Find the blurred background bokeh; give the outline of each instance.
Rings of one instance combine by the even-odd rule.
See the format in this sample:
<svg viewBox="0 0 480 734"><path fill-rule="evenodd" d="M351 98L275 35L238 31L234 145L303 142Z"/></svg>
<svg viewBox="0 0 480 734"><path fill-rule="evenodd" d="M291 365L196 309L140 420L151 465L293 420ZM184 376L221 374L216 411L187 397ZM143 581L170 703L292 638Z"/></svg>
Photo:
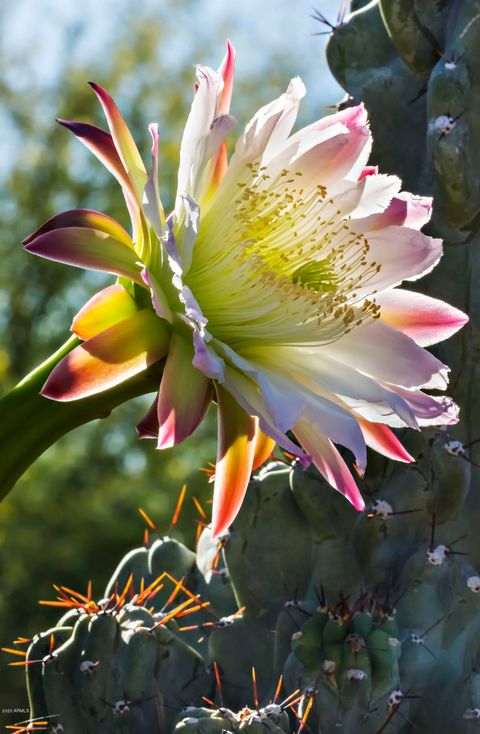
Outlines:
<svg viewBox="0 0 480 734"><path fill-rule="evenodd" d="M302 107L300 123L325 115L342 94L326 68L323 36L311 35L327 29L311 18L311 0L243 0L237 3L208 0L20 0L0 4L0 260L0 395L65 341L72 315L97 290L112 279L40 260L24 253L19 242L52 214L69 208L90 207L104 211L126 224L120 189L100 164L66 131L54 123L55 116L104 123L87 81L94 78L114 95L147 161L149 157L148 122L159 121L161 133L161 194L168 209L174 195L179 141L191 98L195 61L218 67L228 36L237 48L237 70L233 111L241 127L259 106L281 93L292 76L301 75L309 93ZM187 501L174 534L193 543L195 531L193 495L208 509L210 486L200 469L215 459L215 425L213 412L193 437L173 451L155 452L152 442L139 442L133 429L149 401L145 397L117 409L109 419L91 424L62 439L31 468L0 506L0 645L9 645L17 635L29 636L55 623L56 611L36 604L38 599L53 598L52 583L60 583L83 591L91 578L95 594L100 595L113 568L125 551L142 542L144 523L136 509L143 507L162 531L167 531L182 483L188 484ZM13 658L0 653L0 726L26 718L20 713L9 714L6 709L27 707L22 669L6 667ZM335 23L341 0L317 0L316 7Z"/></svg>

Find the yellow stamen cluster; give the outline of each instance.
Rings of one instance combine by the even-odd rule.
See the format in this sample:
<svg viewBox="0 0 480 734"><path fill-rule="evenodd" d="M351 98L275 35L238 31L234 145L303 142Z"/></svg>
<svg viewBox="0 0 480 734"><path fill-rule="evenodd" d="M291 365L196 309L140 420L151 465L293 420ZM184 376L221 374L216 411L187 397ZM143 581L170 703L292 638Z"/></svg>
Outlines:
<svg viewBox="0 0 480 734"><path fill-rule="evenodd" d="M209 321L209 328L217 338L230 342L244 339L280 343L319 344L332 341L370 318L379 318L379 307L374 298L367 298L369 281L381 267L369 259L369 244L364 235L354 232L322 184L308 190L302 187L302 172L280 171L272 181L265 166L248 164L245 179L237 183L237 193L228 207L212 206L201 223L191 271L187 279Z"/></svg>

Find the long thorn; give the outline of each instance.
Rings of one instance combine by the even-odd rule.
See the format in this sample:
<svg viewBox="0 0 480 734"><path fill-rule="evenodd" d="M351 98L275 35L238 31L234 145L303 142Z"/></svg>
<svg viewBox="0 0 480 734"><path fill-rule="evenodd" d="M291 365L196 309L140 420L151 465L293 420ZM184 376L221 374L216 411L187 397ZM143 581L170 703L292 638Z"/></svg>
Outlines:
<svg viewBox="0 0 480 734"><path fill-rule="evenodd" d="M193 495L192 499L197 510L200 516L204 521L208 521L208 517L204 510L203 509L198 499L194 496Z"/></svg>
<svg viewBox="0 0 480 734"><path fill-rule="evenodd" d="M138 511L146 523L149 528L154 531L158 530L156 526L147 514L142 508L138 508Z"/></svg>
<svg viewBox="0 0 480 734"><path fill-rule="evenodd" d="M297 734L301 734L301 733L304 728L306 724L307 719L313 704L313 695L309 695L309 699L303 715L300 722L300 725L297 731Z"/></svg>
<svg viewBox="0 0 480 734"><path fill-rule="evenodd" d="M187 484L184 484L180 492L179 497L177 504L170 526L170 531L174 529L178 521L184 500L187 488Z"/></svg>
<svg viewBox="0 0 480 734"><path fill-rule="evenodd" d="M223 693L222 684L216 660L215 662L214 660L213 664L215 679L219 695L220 701L222 707L224 706L223 699Z"/></svg>
<svg viewBox="0 0 480 734"><path fill-rule="evenodd" d="M278 681L273 700L274 705L275 704L280 694L283 682L283 674L281 674Z"/></svg>
<svg viewBox="0 0 480 734"><path fill-rule="evenodd" d="M253 699L254 705L256 710L260 709L259 708L258 689L257 688L256 673L255 668L253 665L251 671L252 677Z"/></svg>

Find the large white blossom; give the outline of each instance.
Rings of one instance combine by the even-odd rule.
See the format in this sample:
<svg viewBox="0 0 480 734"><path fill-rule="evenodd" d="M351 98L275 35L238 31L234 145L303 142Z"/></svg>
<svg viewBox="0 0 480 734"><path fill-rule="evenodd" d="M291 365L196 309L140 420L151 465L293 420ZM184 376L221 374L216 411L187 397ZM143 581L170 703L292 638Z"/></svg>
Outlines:
<svg viewBox="0 0 480 734"><path fill-rule="evenodd" d="M236 123L229 113L233 79L234 53L230 43L219 71L198 65L196 90L182 139L175 211L166 217L158 193L157 161L159 140L157 126L152 124L152 167L148 174L126 125L111 97L99 86L92 85L104 108L110 134L86 124L63 121L107 166L121 183L132 221L132 235L100 212L77 210L54 217L24 242L28 250L44 257L119 274L119 282L94 296L75 318L72 330L85 341L54 369L42 392L56 400L78 399L111 387L167 357L157 398L138 430L142 437L155 437L159 448L171 446L187 437L198 426L213 399L218 405L219 435L213 511L213 534L224 532L239 510L251 472L278 443L306 464L313 461L325 478L360 510L365 506L357 485L335 444L351 450L360 475L366 468L366 446L400 462L412 460L390 428L455 423L458 411L450 398L429 395L425 389L445 390L449 369L423 347L449 337L467 320L464 314L443 302L397 286L431 271L442 255L442 242L419 232L430 217L431 199L401 192L401 181L368 165L372 139L364 106L350 107L291 134L305 87L299 78L292 79L285 93L259 110L242 133L228 162L224 140Z"/></svg>

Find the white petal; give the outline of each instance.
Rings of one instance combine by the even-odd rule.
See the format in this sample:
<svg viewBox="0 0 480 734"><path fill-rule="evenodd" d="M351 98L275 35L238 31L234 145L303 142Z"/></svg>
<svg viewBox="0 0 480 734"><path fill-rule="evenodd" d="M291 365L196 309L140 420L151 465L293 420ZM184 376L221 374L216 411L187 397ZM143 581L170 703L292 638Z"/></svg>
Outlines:
<svg viewBox="0 0 480 734"><path fill-rule="evenodd" d="M314 429L305 421L300 421L295 428L295 434L301 443L312 456L314 464L329 483L342 494L361 512L365 506L358 488L347 466L338 451L329 439Z"/></svg>
<svg viewBox="0 0 480 734"><path fill-rule="evenodd" d="M220 146L224 141L228 134L232 131L236 124L236 119L228 113L217 117L213 120L209 131L205 139L203 153L203 157L205 161L209 160L218 150Z"/></svg>
<svg viewBox="0 0 480 734"><path fill-rule="evenodd" d="M201 335L199 331L195 330L193 334L194 357L192 361L193 366L203 372L207 377L223 382L225 378L225 364L222 358L219 357L212 348L208 346L205 337Z"/></svg>
<svg viewBox="0 0 480 734"><path fill-rule="evenodd" d="M163 225L165 218L159 194L158 179L158 152L159 138L158 125L154 123L149 124L149 130L152 137L152 163L143 195L143 210L158 237L162 237L163 233Z"/></svg>
<svg viewBox="0 0 480 734"><path fill-rule="evenodd" d="M263 368L256 362L246 360L225 346L225 354L229 353L231 359L237 367L251 376L259 388L272 421L283 432L289 430L302 417L306 419L322 433L329 436L333 441L347 447L354 453L358 466L363 469L366 464L366 450L362 432L355 418L338 404L301 385L298 381L292 380L291 375L280 376L278 368Z"/></svg>
<svg viewBox="0 0 480 734"><path fill-rule="evenodd" d="M366 296L374 291L380 291L399 284L404 280L416 280L433 269L440 259L443 253L442 240L435 238L429 237L416 230L400 226L390 226L380 230L366 233L369 246L368 262L379 268L378 272L372 271L372 275L364 285L356 290L357 294ZM354 220L348 224L355 231Z"/></svg>
<svg viewBox="0 0 480 734"><path fill-rule="evenodd" d="M304 451L288 438L275 424L256 383L239 370L232 367L227 366L222 384L233 396L242 408L250 415L258 417L260 429L274 440L282 447L294 455L299 457L303 464L307 466L310 462L310 458L305 455Z"/></svg>
<svg viewBox="0 0 480 734"><path fill-rule="evenodd" d="M178 176L178 194L195 194L195 185L201 170L202 158L205 151L205 139L208 135L215 117L218 97L223 87L223 80L221 75L209 67L197 66L197 77L198 87L193 100L190 113L186 123L180 149L180 160Z"/></svg>
<svg viewBox="0 0 480 734"><path fill-rule="evenodd" d="M400 191L401 181L398 177L386 175L373 175L365 177L359 181L351 184L349 188L334 197L334 207L344 214L355 219L379 214L385 211L396 194ZM357 231L357 227L351 228Z"/></svg>
<svg viewBox="0 0 480 734"><path fill-rule="evenodd" d="M377 300L381 307L381 320L408 335L419 345L424 346L437 343L448 338L461 328L469 320L465 313L442 301L416 292L399 289L392 289L378 294Z"/></svg>
<svg viewBox="0 0 480 734"><path fill-rule="evenodd" d="M245 359L227 345L216 340L215 345L216 352L253 380L259 388L269 416L274 425L282 432L289 431L299 418L303 409L303 402L299 395L294 393L274 372L263 369L253 362Z"/></svg>
<svg viewBox="0 0 480 734"><path fill-rule="evenodd" d="M229 168L236 168L240 165L244 166L247 162L263 160L263 156L270 159L275 152L286 140L295 122L300 102L305 94L305 88L300 78L294 78L290 83L285 93L275 100L261 108L246 126L244 133L239 139L231 159Z"/></svg>
<svg viewBox="0 0 480 734"><path fill-rule="evenodd" d="M401 419L400 423L395 420L394 424L416 427L415 417L407 402L391 386L387 389L383 384L357 370L354 359L347 362L336 360L326 354L328 348L288 347L254 348L258 362L268 368L278 370L287 378L293 379L312 392L334 401L340 395L340 401L351 406L351 402L344 399L349 397L355 401L355 406L362 405L368 408L369 414L373 413L373 420L388 422L388 418L394 415Z"/></svg>
<svg viewBox="0 0 480 734"><path fill-rule="evenodd" d="M359 231L367 232L373 230L382 229L388 226L395 225L407 226L414 229L420 229L431 219L432 202L432 198L413 195L407 192L399 192L392 200L389 206L382 214L378 214L366 217L355 224Z"/></svg>
<svg viewBox="0 0 480 734"><path fill-rule="evenodd" d="M451 398L444 396L434 396L428 395L420 391L411 391L401 388L397 388L398 393L409 403L417 418L418 426L441 425L450 425L458 422L459 411L458 407Z"/></svg>
<svg viewBox="0 0 480 734"><path fill-rule="evenodd" d="M183 274L188 273L192 262L193 250L197 237L198 233L200 213L200 208L195 199L187 194L177 197L177 209L178 223L175 227L175 237L177 244L178 251L181 257L182 269Z"/></svg>
<svg viewBox="0 0 480 734"><path fill-rule="evenodd" d="M290 138L275 160L271 162L272 169L278 170L282 168L302 173L301 184L308 190L320 184L326 186L330 195L342 190L350 183L357 180L370 155L372 140L367 123L366 112L362 105L325 118L301 130Z"/></svg>
<svg viewBox="0 0 480 734"><path fill-rule="evenodd" d="M155 275L146 268L144 268L141 272L142 279L150 290L152 300L152 304L155 312L158 316L170 322L173 322L173 316L167 300L166 296Z"/></svg>
<svg viewBox="0 0 480 734"><path fill-rule="evenodd" d="M448 368L426 350L420 347L409 337L378 320L354 328L349 333L325 347L326 353L334 358L347 364L354 363L357 370L390 384L409 388L422 387L445 389L448 383Z"/></svg>
<svg viewBox="0 0 480 734"><path fill-rule="evenodd" d="M312 394L309 400L309 404L303 411L302 418L309 426L314 428L320 433L329 437L332 441L349 449L354 454L357 466L362 473L365 469L367 460L366 453L366 446L363 434L358 423L352 414L343 409L338 405L319 396Z"/></svg>

